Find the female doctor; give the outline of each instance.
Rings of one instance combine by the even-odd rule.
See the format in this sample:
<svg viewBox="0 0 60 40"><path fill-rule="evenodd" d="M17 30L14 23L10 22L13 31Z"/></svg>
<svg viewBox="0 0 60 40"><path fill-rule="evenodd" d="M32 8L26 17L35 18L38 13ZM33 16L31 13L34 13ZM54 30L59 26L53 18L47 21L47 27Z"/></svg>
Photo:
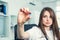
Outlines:
<svg viewBox="0 0 60 40"><path fill-rule="evenodd" d="M18 26L17 28L18 38L28 40L26 39L31 40L60 40L60 35L58 26L56 16L54 12L51 8L47 7L46 7L44 8L43 8L40 14L38 26L36 27L34 27L26 31L24 31L24 23L30 19L30 15L28 14L31 14L29 10L26 8L21 8L19 11L17 20Z"/></svg>

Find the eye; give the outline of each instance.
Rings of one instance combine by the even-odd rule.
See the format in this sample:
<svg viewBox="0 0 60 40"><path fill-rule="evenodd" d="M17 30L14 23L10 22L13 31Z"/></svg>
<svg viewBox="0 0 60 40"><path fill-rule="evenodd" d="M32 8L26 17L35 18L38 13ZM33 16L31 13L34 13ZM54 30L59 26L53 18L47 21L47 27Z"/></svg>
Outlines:
<svg viewBox="0 0 60 40"><path fill-rule="evenodd" d="M50 18L53 18L51 15Z"/></svg>
<svg viewBox="0 0 60 40"><path fill-rule="evenodd" d="M48 16L46 15L43 16L44 18Z"/></svg>

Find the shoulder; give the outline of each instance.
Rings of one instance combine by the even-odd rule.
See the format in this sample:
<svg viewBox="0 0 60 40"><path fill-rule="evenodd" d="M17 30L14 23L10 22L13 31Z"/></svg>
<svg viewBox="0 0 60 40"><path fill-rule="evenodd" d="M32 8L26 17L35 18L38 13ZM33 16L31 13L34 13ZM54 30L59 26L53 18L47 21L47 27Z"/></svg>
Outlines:
<svg viewBox="0 0 60 40"><path fill-rule="evenodd" d="M45 38L45 37L42 32L40 28L36 27L34 27L26 31L27 32L29 33L29 38L34 39L39 39L39 40L43 38L44 40Z"/></svg>
<svg viewBox="0 0 60 40"><path fill-rule="evenodd" d="M30 32L35 31L33 32L37 31L41 31L41 29L36 26L35 26L30 29L26 31L32 31Z"/></svg>
<svg viewBox="0 0 60 40"><path fill-rule="evenodd" d="M42 33L41 29L35 26L30 29L25 32L27 32L32 35L35 35L33 34L37 35L37 34L41 35Z"/></svg>

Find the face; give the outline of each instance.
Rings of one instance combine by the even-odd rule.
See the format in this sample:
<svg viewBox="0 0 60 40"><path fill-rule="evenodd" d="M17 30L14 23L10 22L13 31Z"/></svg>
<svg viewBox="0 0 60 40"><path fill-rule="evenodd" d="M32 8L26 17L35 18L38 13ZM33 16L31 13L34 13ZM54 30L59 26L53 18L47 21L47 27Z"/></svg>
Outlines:
<svg viewBox="0 0 60 40"><path fill-rule="evenodd" d="M44 26L48 27L52 25L52 19L49 12L47 11L45 11L43 17L42 16L42 21Z"/></svg>

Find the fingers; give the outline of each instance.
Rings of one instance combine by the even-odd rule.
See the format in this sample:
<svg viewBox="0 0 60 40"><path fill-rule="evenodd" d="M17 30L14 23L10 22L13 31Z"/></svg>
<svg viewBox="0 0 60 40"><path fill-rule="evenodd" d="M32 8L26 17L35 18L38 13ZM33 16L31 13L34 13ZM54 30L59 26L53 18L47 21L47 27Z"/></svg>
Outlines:
<svg viewBox="0 0 60 40"><path fill-rule="evenodd" d="M24 23L30 19L30 14L29 16L30 12L28 8L21 8L19 11L17 21L18 19L18 23Z"/></svg>
<svg viewBox="0 0 60 40"><path fill-rule="evenodd" d="M31 13L28 8L21 8L20 11L26 14L26 15L31 14Z"/></svg>
<svg viewBox="0 0 60 40"><path fill-rule="evenodd" d="M30 15L27 15L25 19L26 19L25 22L29 20L31 18Z"/></svg>

